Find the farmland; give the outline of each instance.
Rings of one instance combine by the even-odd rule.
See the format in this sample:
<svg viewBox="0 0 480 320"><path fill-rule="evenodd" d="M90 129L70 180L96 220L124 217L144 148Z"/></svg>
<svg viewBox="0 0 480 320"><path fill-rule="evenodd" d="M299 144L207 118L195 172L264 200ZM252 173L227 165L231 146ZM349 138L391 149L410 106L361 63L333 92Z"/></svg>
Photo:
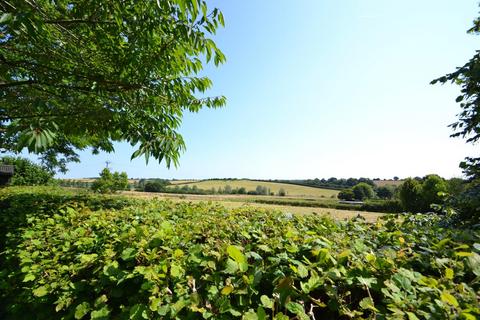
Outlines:
<svg viewBox="0 0 480 320"><path fill-rule="evenodd" d="M297 185L284 183L267 182L254 180L242 179L238 180L214 180L190 181L181 183L175 182L175 186L187 185L191 187L195 186L200 189L208 190L213 188L216 189L222 188L223 189L227 186L234 188L244 188L248 191L251 190L255 190L257 186L265 187L275 194L277 194L283 188L288 196L297 197L301 197L336 198L338 191L329 189L317 188Z"/></svg>
<svg viewBox="0 0 480 320"><path fill-rule="evenodd" d="M332 208L320 207L314 207L306 205L289 205L289 199L296 200L296 198L292 198L286 197L284 203L277 204L273 203L265 203L265 201L278 199L278 197L238 195L181 195L162 193L150 193L129 191L125 191L120 194L129 198L144 199L156 199L169 200L175 202L198 203L204 202L217 204L229 209L246 208L260 208L270 210L276 210L284 213L305 215L306 214L327 215L335 219L340 220L349 219L353 217L360 216L370 222L375 222L377 218L384 214L376 212L371 212L359 210L344 210ZM336 203L336 200L325 200L321 199L322 203Z"/></svg>

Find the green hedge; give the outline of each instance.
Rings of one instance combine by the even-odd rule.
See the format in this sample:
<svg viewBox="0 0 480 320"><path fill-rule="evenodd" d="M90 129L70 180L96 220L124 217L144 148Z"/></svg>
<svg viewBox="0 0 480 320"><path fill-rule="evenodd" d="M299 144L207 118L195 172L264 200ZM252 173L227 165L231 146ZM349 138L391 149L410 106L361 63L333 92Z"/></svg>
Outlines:
<svg viewBox="0 0 480 320"><path fill-rule="evenodd" d="M336 209L342 210L363 211L386 213L399 213L403 212L401 204L398 200L367 200L361 205L356 205L344 203L340 203L336 200L332 200L328 199L324 200L302 199L256 199L251 202L268 204L283 205L307 207L312 207Z"/></svg>
<svg viewBox="0 0 480 320"><path fill-rule="evenodd" d="M459 230L439 227L437 216L409 215L397 217L391 216L374 224L358 220L339 222L315 215L293 216L262 209L245 208L230 210L211 204L175 203L167 201L134 201L118 197L104 197L66 193L56 189L17 189L0 190L0 241L0 319L7 319L275 319L374 319L475 319L480 317L478 293L480 289L480 235L478 230Z"/></svg>

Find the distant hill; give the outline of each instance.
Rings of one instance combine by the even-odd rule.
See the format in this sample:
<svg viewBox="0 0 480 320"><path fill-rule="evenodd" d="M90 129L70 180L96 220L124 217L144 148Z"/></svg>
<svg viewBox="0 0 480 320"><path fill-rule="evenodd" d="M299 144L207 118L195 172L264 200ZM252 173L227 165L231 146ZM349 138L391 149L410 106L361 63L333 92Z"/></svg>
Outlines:
<svg viewBox="0 0 480 320"><path fill-rule="evenodd" d="M169 187L187 185L190 187L196 186L197 188L207 190L214 188L218 191L218 188L224 188L228 185L232 188L244 188L248 191L252 191L256 189L257 186L267 187L272 192L276 194L283 188L286 192L287 196L310 197L314 197L316 198L321 197L328 198L337 196L338 192L337 190L327 189L284 183L270 182L255 180L240 179L238 180L227 180L219 179L217 180L189 181L182 183L178 183L181 181L173 181L173 186Z"/></svg>

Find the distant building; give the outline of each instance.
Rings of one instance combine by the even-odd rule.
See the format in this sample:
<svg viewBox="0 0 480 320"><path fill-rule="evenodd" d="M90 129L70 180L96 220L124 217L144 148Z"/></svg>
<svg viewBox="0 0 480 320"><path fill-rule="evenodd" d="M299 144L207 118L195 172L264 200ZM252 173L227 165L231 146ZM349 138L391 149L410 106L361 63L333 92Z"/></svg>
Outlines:
<svg viewBox="0 0 480 320"><path fill-rule="evenodd" d="M12 165L6 165L0 164L0 185L6 185L14 173L14 166Z"/></svg>

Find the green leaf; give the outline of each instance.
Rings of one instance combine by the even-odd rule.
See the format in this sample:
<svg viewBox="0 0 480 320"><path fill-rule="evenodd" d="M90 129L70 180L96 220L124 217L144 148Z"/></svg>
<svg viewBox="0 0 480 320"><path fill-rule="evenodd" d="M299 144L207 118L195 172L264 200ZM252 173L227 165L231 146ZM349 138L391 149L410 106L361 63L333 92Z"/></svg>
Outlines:
<svg viewBox="0 0 480 320"><path fill-rule="evenodd" d="M273 300L271 300L268 296L264 295L263 294L260 298L262 304L265 308L269 309L273 309L274 305Z"/></svg>
<svg viewBox="0 0 480 320"><path fill-rule="evenodd" d="M24 277L23 282L27 282L35 280L35 278L36 278L34 274L28 274Z"/></svg>
<svg viewBox="0 0 480 320"><path fill-rule="evenodd" d="M414 313L410 312L406 311L408 312L406 312L409 320L419 320L418 318Z"/></svg>
<svg viewBox="0 0 480 320"><path fill-rule="evenodd" d="M224 295L229 295L232 291L233 293L234 287L232 285L228 285L226 286L221 290L221 294Z"/></svg>
<svg viewBox="0 0 480 320"><path fill-rule="evenodd" d="M147 306L143 304L136 304L130 308L129 319L138 320L145 319L149 319L149 317L147 311Z"/></svg>
<svg viewBox="0 0 480 320"><path fill-rule="evenodd" d="M286 304L286 309L290 312L297 315L305 315L304 308L301 304L294 302L290 302Z"/></svg>
<svg viewBox="0 0 480 320"><path fill-rule="evenodd" d="M379 311L375 308L373 300L369 297L365 297L367 298L363 298L360 302L359 305L362 309L376 311L374 312L378 312Z"/></svg>
<svg viewBox="0 0 480 320"><path fill-rule="evenodd" d="M47 290L46 286L41 286L33 290L33 294L37 297L42 297L48 294L48 290Z"/></svg>
<svg viewBox="0 0 480 320"><path fill-rule="evenodd" d="M136 255L136 250L133 248L127 248L122 251L121 257L124 261L128 261L134 259Z"/></svg>
<svg viewBox="0 0 480 320"><path fill-rule="evenodd" d="M445 271L445 277L450 280L454 278L454 270L450 268L446 268Z"/></svg>
<svg viewBox="0 0 480 320"><path fill-rule="evenodd" d="M75 308L75 312L74 316L76 320L81 319L91 310L90 305L88 302L82 302L81 304L77 305L77 307Z"/></svg>
<svg viewBox="0 0 480 320"><path fill-rule="evenodd" d="M184 272L183 268L175 264L172 264L171 267L170 272L171 276L175 278L179 278L183 276Z"/></svg>
<svg viewBox="0 0 480 320"><path fill-rule="evenodd" d="M441 294L441 301L442 301L455 307L458 307L459 305L457 299L452 295L448 292L447 291L443 291Z"/></svg>
<svg viewBox="0 0 480 320"><path fill-rule="evenodd" d="M107 306L105 306L101 308L102 309L92 311L91 314L91 319L108 319L110 312Z"/></svg>
<svg viewBox="0 0 480 320"><path fill-rule="evenodd" d="M240 264L243 264L247 262L247 260L245 256L239 248L239 247L231 245L230 244L227 248L227 252L231 258L235 261Z"/></svg>
<svg viewBox="0 0 480 320"><path fill-rule="evenodd" d="M266 320L267 318L267 316L265 311L263 307L261 306L260 305L257 309L257 314L258 320Z"/></svg>

